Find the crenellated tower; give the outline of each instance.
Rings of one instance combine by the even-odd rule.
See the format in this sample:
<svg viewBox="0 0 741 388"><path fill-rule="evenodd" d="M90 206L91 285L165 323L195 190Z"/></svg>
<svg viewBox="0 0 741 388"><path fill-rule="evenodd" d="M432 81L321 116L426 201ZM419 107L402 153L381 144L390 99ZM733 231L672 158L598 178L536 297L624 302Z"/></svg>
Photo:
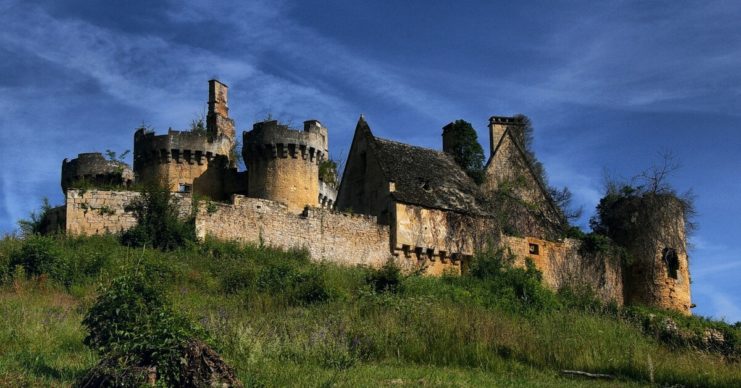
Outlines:
<svg viewBox="0 0 741 388"><path fill-rule="evenodd" d="M243 133L243 158L248 167L248 196L272 200L284 203L293 211L301 211L306 206L318 206L320 201L319 164L328 157L328 131L318 120L305 121L303 131L293 130L273 120L255 123L252 131Z"/></svg>
<svg viewBox="0 0 741 388"><path fill-rule="evenodd" d="M228 87L217 80L210 80L206 131L179 131L169 130L167 134L159 135L144 128L137 130L134 136L134 170L138 183L154 183L164 185L174 192L194 193L208 196L213 199L222 199L229 195L225 182L237 175L235 167L236 162L233 156L235 141L234 121L228 116Z"/></svg>

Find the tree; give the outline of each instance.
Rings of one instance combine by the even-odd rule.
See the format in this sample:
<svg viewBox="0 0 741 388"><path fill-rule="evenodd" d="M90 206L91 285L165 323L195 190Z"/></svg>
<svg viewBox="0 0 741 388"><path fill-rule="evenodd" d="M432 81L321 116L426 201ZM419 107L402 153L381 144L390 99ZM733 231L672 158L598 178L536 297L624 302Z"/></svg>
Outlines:
<svg viewBox="0 0 741 388"><path fill-rule="evenodd" d="M475 130L470 123L461 119L455 121L451 127L447 128L446 139L446 152L450 153L458 165L478 184L483 183L484 173L484 156L483 149L478 141L477 134Z"/></svg>

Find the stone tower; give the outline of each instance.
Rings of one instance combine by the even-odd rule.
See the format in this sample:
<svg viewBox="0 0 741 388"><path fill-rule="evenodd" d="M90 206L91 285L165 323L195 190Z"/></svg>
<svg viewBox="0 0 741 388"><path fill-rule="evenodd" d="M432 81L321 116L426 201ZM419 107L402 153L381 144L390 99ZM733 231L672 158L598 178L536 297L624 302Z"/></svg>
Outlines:
<svg viewBox="0 0 741 388"><path fill-rule="evenodd" d="M317 119L304 122L304 131L292 130L274 120L255 123L252 131L243 133L243 157L248 169L248 196L272 200L284 203L293 211L302 211L305 206L318 206L320 201L319 182L319 164L328 157L328 132Z"/></svg>
<svg viewBox="0 0 741 388"><path fill-rule="evenodd" d="M129 187L133 182L134 178L134 174L129 165L119 161L112 160L108 160L100 153L82 153L72 160L64 159L62 166L62 173L61 182L62 190L66 193L68 189L79 183L86 183L95 186L114 186Z"/></svg>
<svg viewBox="0 0 741 388"><path fill-rule="evenodd" d="M624 291L626 304L638 304L679 311L685 314L691 314L690 280L686 239L686 229L684 217L684 204L673 195L648 193L641 196L622 198L611 206L612 213L616 215L617 222L612 222L609 231L610 236L627 251L627 263L624 273Z"/></svg>
<svg viewBox="0 0 741 388"><path fill-rule="evenodd" d="M226 197L224 182L232 172L235 162L232 154L235 134L233 120L228 117L227 95L228 87L217 80L210 80L209 85L209 98L208 102L207 127L205 132L193 131L177 131L169 130L167 134L157 135L152 131L142 128L136 131L134 138L134 170L137 182L163 184L173 192L194 193L208 196L213 199L222 199Z"/></svg>

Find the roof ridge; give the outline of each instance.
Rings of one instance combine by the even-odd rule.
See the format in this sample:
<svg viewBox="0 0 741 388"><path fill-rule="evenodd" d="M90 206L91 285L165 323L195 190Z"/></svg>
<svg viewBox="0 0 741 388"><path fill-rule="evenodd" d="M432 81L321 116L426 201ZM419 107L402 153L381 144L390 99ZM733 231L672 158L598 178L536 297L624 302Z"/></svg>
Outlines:
<svg viewBox="0 0 741 388"><path fill-rule="evenodd" d="M399 144L397 145L402 145L407 147L419 149L427 151L432 151L446 156L450 156L449 154L441 150L436 149L432 148L415 145L406 143L399 141L374 136L375 139L378 140L385 142Z"/></svg>

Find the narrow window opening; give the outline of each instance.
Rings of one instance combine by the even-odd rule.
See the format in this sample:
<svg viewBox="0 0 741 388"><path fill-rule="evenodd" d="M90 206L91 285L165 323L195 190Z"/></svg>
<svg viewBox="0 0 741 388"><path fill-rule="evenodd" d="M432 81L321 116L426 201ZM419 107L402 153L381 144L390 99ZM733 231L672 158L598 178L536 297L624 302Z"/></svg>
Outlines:
<svg viewBox="0 0 741 388"><path fill-rule="evenodd" d="M180 184L179 185L178 192L183 193L190 193L192 190L192 185L188 184L184 184L182 183Z"/></svg>
<svg viewBox="0 0 741 388"><path fill-rule="evenodd" d="M539 246L538 244L530 243L529 246L529 253L533 255L539 255Z"/></svg>
<svg viewBox="0 0 741 388"><path fill-rule="evenodd" d="M675 249L671 248L665 248L662 252L662 256L667 269L667 275L671 278L678 279L679 261L677 254Z"/></svg>

